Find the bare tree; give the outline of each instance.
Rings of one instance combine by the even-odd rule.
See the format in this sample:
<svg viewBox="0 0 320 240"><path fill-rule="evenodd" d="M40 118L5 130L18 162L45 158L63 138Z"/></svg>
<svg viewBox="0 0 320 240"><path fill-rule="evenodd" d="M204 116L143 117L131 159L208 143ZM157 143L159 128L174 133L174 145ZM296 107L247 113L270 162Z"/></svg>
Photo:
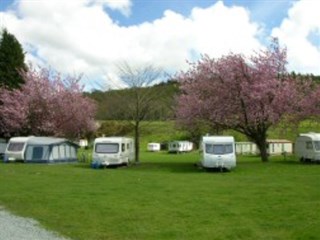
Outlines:
<svg viewBox="0 0 320 240"><path fill-rule="evenodd" d="M128 120L132 125L134 130L135 146L135 162L139 164L140 138L141 122L146 119L148 115L152 114L154 103L164 96L164 91L158 90L150 87L160 80L164 80L164 73L162 70L151 65L145 65L141 67L131 67L128 63L124 63L119 66L119 73L121 80L128 88L125 94L119 94L117 103L114 104L114 114L119 118Z"/></svg>

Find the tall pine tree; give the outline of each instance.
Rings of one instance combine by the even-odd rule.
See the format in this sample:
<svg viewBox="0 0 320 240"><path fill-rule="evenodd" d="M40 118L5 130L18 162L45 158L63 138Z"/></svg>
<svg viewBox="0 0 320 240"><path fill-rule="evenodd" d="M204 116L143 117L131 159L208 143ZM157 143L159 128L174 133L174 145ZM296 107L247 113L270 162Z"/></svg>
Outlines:
<svg viewBox="0 0 320 240"><path fill-rule="evenodd" d="M10 89L19 88L24 82L23 78L20 76L19 71L20 69L26 70L27 68L24 62L25 56L21 45L15 37L15 36L11 34L5 29L3 29L2 34L0 40L0 87L7 87Z"/></svg>

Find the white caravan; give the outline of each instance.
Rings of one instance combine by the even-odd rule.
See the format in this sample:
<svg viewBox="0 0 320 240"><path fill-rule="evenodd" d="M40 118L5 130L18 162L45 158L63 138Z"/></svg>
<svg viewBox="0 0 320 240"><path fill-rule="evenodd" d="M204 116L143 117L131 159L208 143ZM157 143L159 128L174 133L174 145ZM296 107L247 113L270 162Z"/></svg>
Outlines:
<svg viewBox="0 0 320 240"><path fill-rule="evenodd" d="M296 140L295 144L294 151L296 155L302 162L313 161L320 161L320 133L308 133L304 134L300 134Z"/></svg>
<svg viewBox="0 0 320 240"><path fill-rule="evenodd" d="M100 166L121 165L127 165L134 160L135 156L134 144L134 140L132 138L120 137L102 137L100 138L96 138L94 142L93 150L92 165L93 167Z"/></svg>
<svg viewBox="0 0 320 240"><path fill-rule="evenodd" d="M293 150L293 145L291 141L283 139L269 139L267 140L268 148L268 154L273 155L290 154L292 154Z"/></svg>
<svg viewBox="0 0 320 240"><path fill-rule="evenodd" d="M160 151L161 150L161 146L160 143L148 143L147 149L149 150L147 151L157 152L155 151Z"/></svg>
<svg viewBox="0 0 320 240"><path fill-rule="evenodd" d="M27 143L28 139L32 138L30 137L12 137L9 141L5 152L5 156L4 160L5 162L16 161L25 161L25 150Z"/></svg>
<svg viewBox="0 0 320 240"><path fill-rule="evenodd" d="M259 153L259 151L256 144L252 142L236 142L235 144L236 154L245 155L254 155Z"/></svg>
<svg viewBox="0 0 320 240"><path fill-rule="evenodd" d="M193 143L188 141L173 141L168 144L168 152L172 153L176 153L189 152L193 150Z"/></svg>
<svg viewBox="0 0 320 240"><path fill-rule="evenodd" d="M79 142L79 146L83 148L88 147L88 140L86 139L80 139Z"/></svg>
<svg viewBox="0 0 320 240"><path fill-rule="evenodd" d="M202 145L203 157L201 161L201 165L205 168L214 168L225 169L229 170L236 167L236 163L235 144L234 137L230 136L204 136L202 139Z"/></svg>

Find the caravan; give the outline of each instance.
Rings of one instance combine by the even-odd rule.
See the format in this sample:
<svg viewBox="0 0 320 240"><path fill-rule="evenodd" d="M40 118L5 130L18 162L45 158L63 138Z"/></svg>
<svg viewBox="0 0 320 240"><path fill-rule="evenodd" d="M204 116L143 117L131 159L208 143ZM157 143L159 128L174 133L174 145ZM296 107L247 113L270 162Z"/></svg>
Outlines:
<svg viewBox="0 0 320 240"><path fill-rule="evenodd" d="M293 148L293 144L291 141L284 139L268 139L267 142L268 149L267 150L269 155L279 155L288 154L292 154Z"/></svg>
<svg viewBox="0 0 320 240"><path fill-rule="evenodd" d="M256 144L252 142L236 142L235 144L235 148L236 154L243 155L255 155L259 153L259 152L258 148Z"/></svg>
<svg viewBox="0 0 320 240"><path fill-rule="evenodd" d="M148 151L153 152L157 152L161 150L161 144L159 143L148 143L147 148Z"/></svg>
<svg viewBox="0 0 320 240"><path fill-rule="evenodd" d="M32 138L30 137L12 137L9 141L7 147L5 151L5 155L4 160L6 162L16 161L20 161L24 162L25 158L24 156L25 150L27 143L28 139Z"/></svg>
<svg viewBox="0 0 320 240"><path fill-rule="evenodd" d="M307 133L305 134L300 134L296 140L295 144L294 151L296 155L300 160L302 162L316 161L320 161L320 133Z"/></svg>
<svg viewBox="0 0 320 240"><path fill-rule="evenodd" d="M120 137L103 137L99 138L96 138L94 142L93 151L92 166L95 167L103 166L118 165L128 165L133 162L135 157L134 142L132 138Z"/></svg>
<svg viewBox="0 0 320 240"><path fill-rule="evenodd" d="M231 136L204 136L202 139L202 146L203 156L201 161L201 165L205 168L214 168L225 169L229 170L236 167L236 163L235 144L234 138Z"/></svg>
<svg viewBox="0 0 320 240"><path fill-rule="evenodd" d="M171 153L176 153L191 152L193 149L193 143L188 141L173 141L168 144L168 152Z"/></svg>

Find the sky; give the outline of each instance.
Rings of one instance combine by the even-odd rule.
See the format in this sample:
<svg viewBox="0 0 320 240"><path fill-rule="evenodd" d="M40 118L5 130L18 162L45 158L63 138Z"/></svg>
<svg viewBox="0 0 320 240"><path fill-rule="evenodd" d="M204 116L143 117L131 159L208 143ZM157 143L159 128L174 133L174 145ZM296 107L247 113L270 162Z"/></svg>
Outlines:
<svg viewBox="0 0 320 240"><path fill-rule="evenodd" d="M72 75L83 74L82 82L85 86L86 90L116 88L122 87L119 75L119 67L124 63L129 64L132 68L152 65L165 71L169 77L181 71L186 71L189 67L188 62L197 61L204 53L213 58L218 58L231 52L249 55L268 46L272 37L277 37L281 45L287 47L288 61L288 70L306 74L320 75L320 19L319 14L320 0L133 0L0 0L0 28L5 28L17 38L26 53L26 61L36 66L42 66L49 67L59 72Z"/></svg>

